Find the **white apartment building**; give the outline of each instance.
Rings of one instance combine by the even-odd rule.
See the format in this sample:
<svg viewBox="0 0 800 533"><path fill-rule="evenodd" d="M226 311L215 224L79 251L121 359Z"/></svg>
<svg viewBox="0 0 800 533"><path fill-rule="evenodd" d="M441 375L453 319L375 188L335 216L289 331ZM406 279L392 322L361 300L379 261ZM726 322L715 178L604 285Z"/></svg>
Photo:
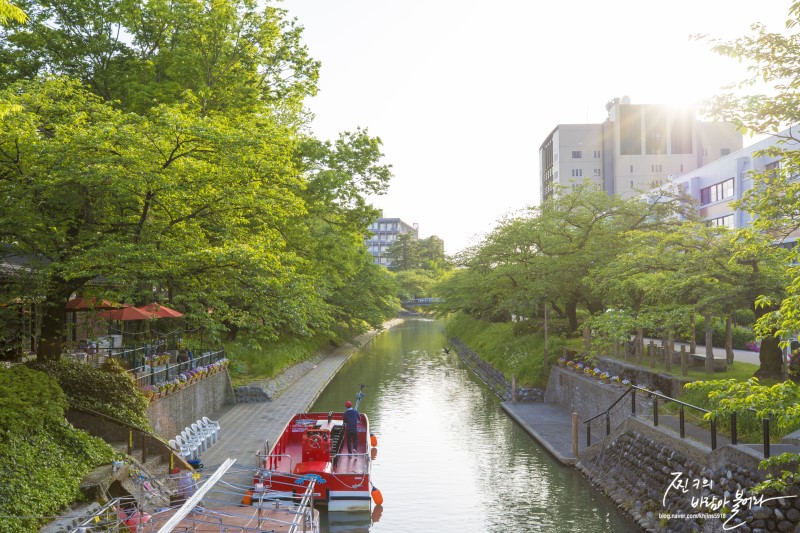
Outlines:
<svg viewBox="0 0 800 533"><path fill-rule="evenodd" d="M777 137L769 137L690 172L671 177L670 183L680 187L699 202L699 215L710 225L720 225L735 229L747 227L752 221L752 217L744 211L732 209L731 203L742 198L743 193L753 187L752 173L760 174L780 166L780 158L755 154L781 142L782 138L800 138L800 125L783 132ZM781 145L785 149L800 149L800 143L790 140ZM787 243L796 241L798 236L792 236Z"/></svg>
<svg viewBox="0 0 800 533"><path fill-rule="evenodd" d="M412 225L405 222L398 218L379 218L367 228L372 232L372 236L364 242L369 252L374 256L374 263L389 267L389 263L384 255L389 246L394 243L399 234L413 233L417 238L419 229L417 224Z"/></svg>
<svg viewBox="0 0 800 533"><path fill-rule="evenodd" d="M587 182L608 193L630 198L664 184L670 176L688 172L741 149L743 143L741 134L730 124L698 121L693 110L651 104L634 105L626 97L610 100L606 106L608 117L602 124L559 124L540 146L540 183L542 200L552 197L558 187L574 187Z"/></svg>

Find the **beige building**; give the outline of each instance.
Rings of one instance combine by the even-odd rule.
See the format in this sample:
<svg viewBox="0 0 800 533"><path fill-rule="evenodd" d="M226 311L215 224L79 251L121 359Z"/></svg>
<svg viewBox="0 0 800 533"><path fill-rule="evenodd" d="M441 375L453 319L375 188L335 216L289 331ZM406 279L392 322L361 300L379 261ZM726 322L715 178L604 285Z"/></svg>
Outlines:
<svg viewBox="0 0 800 533"><path fill-rule="evenodd" d="M742 136L731 124L696 120L694 110L651 104L635 105L626 97L613 99L606 104L608 118L601 124L563 124L556 126L540 147L540 184L542 201L554 195L559 187L573 188L578 185L588 183L608 193L630 198L666 183L670 176L684 174L741 149L743 142Z"/></svg>
<svg viewBox="0 0 800 533"><path fill-rule="evenodd" d="M368 251L373 255L375 263L385 266L389 266L389 262L385 256L387 250L395 241L398 235L408 233L412 233L417 238L419 229L417 224L409 224L398 218L383 218L378 219L368 227L369 231L373 234L365 242Z"/></svg>

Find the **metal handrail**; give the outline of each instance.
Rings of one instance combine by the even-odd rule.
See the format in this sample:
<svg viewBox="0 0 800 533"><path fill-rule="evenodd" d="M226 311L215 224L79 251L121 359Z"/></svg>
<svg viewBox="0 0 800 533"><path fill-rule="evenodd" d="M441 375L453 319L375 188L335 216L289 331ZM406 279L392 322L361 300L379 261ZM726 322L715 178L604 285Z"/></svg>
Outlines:
<svg viewBox="0 0 800 533"><path fill-rule="evenodd" d="M635 389L632 387L627 390L616 400L605 410L590 418L584 421L583 423L588 423L601 416L610 412L610 410L618 404L627 394L631 393Z"/></svg>
<svg viewBox="0 0 800 533"><path fill-rule="evenodd" d="M679 431L681 439L685 438L685 407L687 407L705 413L712 413L709 410L681 401L658 392L634 385L629 385L629 389L623 393L620 397L605 410L590 418L584 421L586 425L587 447L591 445L591 427L590 423L601 416L606 415L606 435L610 435L610 411L615 406L627 395L632 392L631 409L631 414L636 415L636 399L635 391L640 391L650 395L653 399L653 426L658 427L658 399L660 398L668 402L674 402L680 406L679 417ZM716 421L712 416L711 423L711 449L713 450L717 448L716 429ZM765 449L768 454L768 443Z"/></svg>
<svg viewBox="0 0 800 533"><path fill-rule="evenodd" d="M658 392L634 385L630 385L628 390L605 410L584 421L586 425L587 447L591 445L591 422L606 414L606 435L610 435L610 411L615 406L628 394L637 390L653 396L653 426L658 427L658 398L668 402L673 402L679 405L679 432L681 439L685 438L685 407L690 408L705 414L714 414L714 412L668 396ZM763 454L765 459L770 457L770 418L762 418L763 444ZM712 450L717 449L717 428L716 417L712 416L710 422L710 437ZM731 413L731 444L738 445L737 422L737 412ZM632 393L631 400L632 415L636 415L636 395ZM755 409L748 407L747 411L757 413Z"/></svg>
<svg viewBox="0 0 800 533"><path fill-rule="evenodd" d="M172 364L168 363L156 370L156 367L137 367L126 371L131 375L139 387L143 387L147 385L155 385L167 381L176 377L182 373L209 364L214 363L225 357L225 349L220 349L213 351L207 351L189 361Z"/></svg>
<svg viewBox="0 0 800 533"><path fill-rule="evenodd" d="M147 442L153 442L164 451L169 451L169 468L171 471L177 458L184 468L190 471L195 470L181 455L159 436L145 429L134 426L124 421L118 419L110 415L84 407L70 407L70 410L87 413L110 421L128 430L127 455L132 455L134 447L134 432L138 432L142 437L142 463L147 463Z"/></svg>

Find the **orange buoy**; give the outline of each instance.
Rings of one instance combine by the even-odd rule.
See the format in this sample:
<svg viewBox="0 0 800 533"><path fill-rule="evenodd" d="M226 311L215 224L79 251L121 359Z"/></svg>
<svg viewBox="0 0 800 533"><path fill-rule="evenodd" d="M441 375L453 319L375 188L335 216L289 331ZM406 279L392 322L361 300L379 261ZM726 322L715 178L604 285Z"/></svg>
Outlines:
<svg viewBox="0 0 800 533"><path fill-rule="evenodd" d="M371 495L376 505L380 506L383 502L383 498L381 493L373 484L372 486Z"/></svg>
<svg viewBox="0 0 800 533"><path fill-rule="evenodd" d="M243 496L242 504L247 505L251 505L252 503L253 490L247 490L245 493L244 498Z"/></svg>
<svg viewBox="0 0 800 533"><path fill-rule="evenodd" d="M371 444L373 447L378 445L377 437L373 434L370 434Z"/></svg>

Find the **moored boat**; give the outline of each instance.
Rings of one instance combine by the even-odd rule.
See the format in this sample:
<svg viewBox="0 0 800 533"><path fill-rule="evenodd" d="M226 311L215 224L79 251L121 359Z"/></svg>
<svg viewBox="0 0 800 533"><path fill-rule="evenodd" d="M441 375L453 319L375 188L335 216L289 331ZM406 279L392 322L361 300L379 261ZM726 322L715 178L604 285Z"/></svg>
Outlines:
<svg viewBox="0 0 800 533"><path fill-rule="evenodd" d="M263 453L258 454L258 469L254 479L254 486L250 503L256 505L261 501L279 499L292 499L307 486L309 481L315 481L314 494L315 505L327 505L329 511L370 511L372 497L370 475L370 453L371 443L368 417L362 412L359 417L357 447L350 452L345 448L345 430L342 413L301 413L293 416L274 445Z"/></svg>

